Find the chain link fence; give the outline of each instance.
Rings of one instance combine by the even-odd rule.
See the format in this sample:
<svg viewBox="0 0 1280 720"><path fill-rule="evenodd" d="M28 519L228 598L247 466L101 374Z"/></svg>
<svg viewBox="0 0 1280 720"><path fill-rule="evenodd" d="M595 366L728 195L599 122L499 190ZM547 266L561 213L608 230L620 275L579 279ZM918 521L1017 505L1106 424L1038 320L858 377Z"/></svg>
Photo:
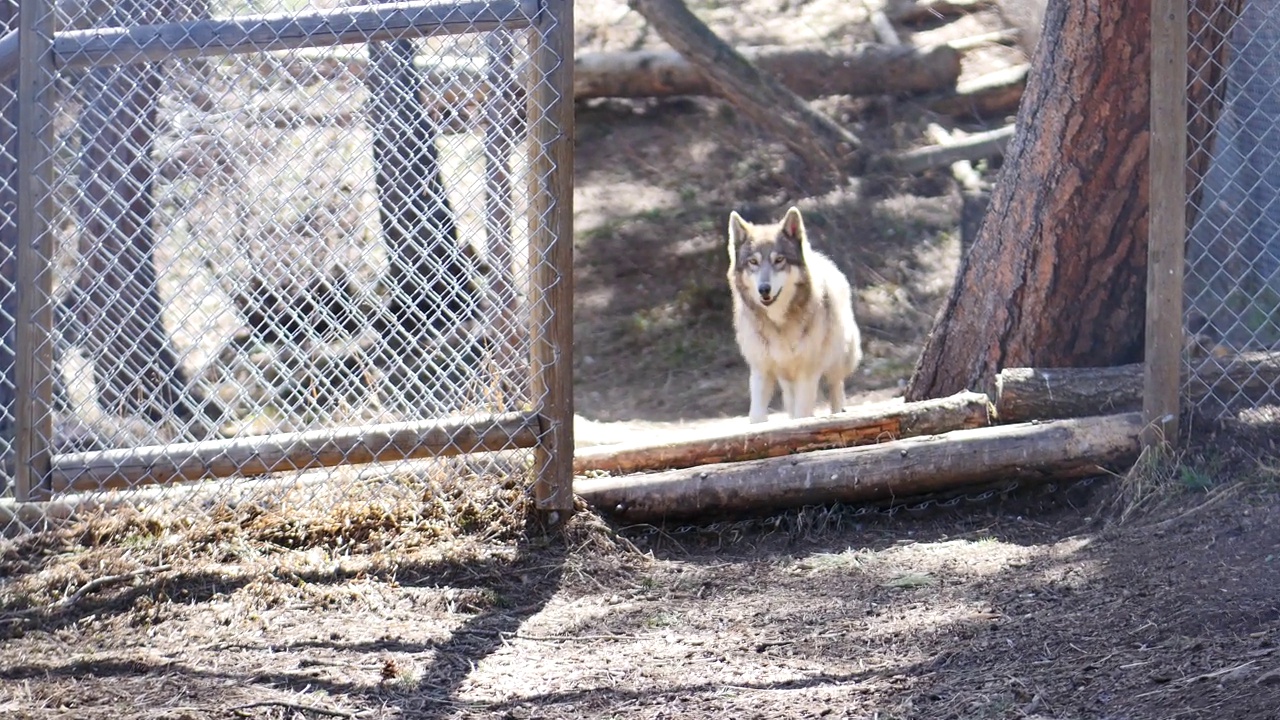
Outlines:
<svg viewBox="0 0 1280 720"><path fill-rule="evenodd" d="M1267 353L1280 349L1280 125L1280 4L1274 0L1228 1L1213 4L1208 14L1203 4L1193 2L1189 17L1188 170L1186 309L1190 369L1186 389L1197 410L1209 416L1280 401Z"/></svg>
<svg viewBox="0 0 1280 720"><path fill-rule="evenodd" d="M444 483L521 490L493 496L513 504L529 493L546 510L566 510L571 496L571 402L566 362L570 344L571 90L572 4L561 0L422 1L375 4L290 0L145 0L14 3L3 4L9 38L0 42L2 148L0 152L0 331L0 450L5 460L0 479L10 532L54 514L139 498L194 514L230 503L333 506L344 503L408 503Z"/></svg>

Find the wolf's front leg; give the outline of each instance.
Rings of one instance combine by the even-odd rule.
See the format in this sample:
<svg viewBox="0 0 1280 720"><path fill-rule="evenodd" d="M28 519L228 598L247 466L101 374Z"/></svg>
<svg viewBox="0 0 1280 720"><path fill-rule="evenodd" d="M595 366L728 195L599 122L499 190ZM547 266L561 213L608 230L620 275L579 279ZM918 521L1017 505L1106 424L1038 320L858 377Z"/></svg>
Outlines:
<svg viewBox="0 0 1280 720"><path fill-rule="evenodd" d="M791 411L791 418L805 418L813 416L818 393L818 377L799 377L792 383L793 405Z"/></svg>
<svg viewBox="0 0 1280 720"><path fill-rule="evenodd" d="M769 405L776 388L776 378L773 374L752 368L749 381L750 393L750 408L749 419L750 423L759 423L767 421L769 412Z"/></svg>
<svg viewBox="0 0 1280 720"><path fill-rule="evenodd" d="M843 411L845 402L844 381L843 369L827 374L826 379L832 415Z"/></svg>
<svg viewBox="0 0 1280 720"><path fill-rule="evenodd" d="M793 416L795 399L794 390L794 385L793 381L784 378L780 378L780 382L783 405L783 409L789 416Z"/></svg>

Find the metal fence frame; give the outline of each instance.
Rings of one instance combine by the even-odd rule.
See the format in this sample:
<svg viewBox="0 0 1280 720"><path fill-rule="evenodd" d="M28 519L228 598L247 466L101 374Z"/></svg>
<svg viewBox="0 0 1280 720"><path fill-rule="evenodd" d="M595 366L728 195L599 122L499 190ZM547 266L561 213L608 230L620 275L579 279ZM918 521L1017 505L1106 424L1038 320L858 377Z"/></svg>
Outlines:
<svg viewBox="0 0 1280 720"><path fill-rule="evenodd" d="M532 448L538 473L534 489L537 508L552 514L572 510L572 338L573 0L496 0L445 5L416 1L350 7L302 14L246 16L120 28L54 31L51 0L22 0L16 30L0 40L0 80L18 75L18 219L16 352L15 457L14 498L19 504L52 499L61 491L128 486L140 476L155 481L207 479L494 450ZM530 142L529 202L530 314L530 397L543 401L525 412L500 414L474 422L451 423L430 421L353 427L346 430L270 434L247 438L62 454L51 449L53 307L51 301L54 233L50 227L53 173L50 77L62 67L108 66L123 53L136 61L329 46L337 44L531 28L531 69L526 88L527 131Z"/></svg>

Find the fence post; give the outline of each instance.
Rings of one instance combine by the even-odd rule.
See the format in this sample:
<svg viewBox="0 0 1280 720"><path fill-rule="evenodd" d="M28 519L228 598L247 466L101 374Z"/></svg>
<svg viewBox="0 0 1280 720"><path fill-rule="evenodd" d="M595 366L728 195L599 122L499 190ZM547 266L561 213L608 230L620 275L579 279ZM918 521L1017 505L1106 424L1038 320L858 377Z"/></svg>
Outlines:
<svg viewBox="0 0 1280 720"><path fill-rule="evenodd" d="M1181 361L1183 342L1183 288L1186 229L1186 173L1187 44L1188 0L1153 0L1151 17L1150 148L1149 220L1144 389L1144 446L1168 445L1177 441L1181 388Z"/></svg>
<svg viewBox="0 0 1280 720"><path fill-rule="evenodd" d="M34 488L47 476L50 461L52 378L52 275L50 261L54 244L50 222L52 210L52 154L54 131L51 114L53 65L52 61L53 9L49 0L22 1L19 8L19 41L21 49L17 95L18 113L17 256L16 285L18 299L15 323L15 499L21 503L31 499Z"/></svg>
<svg viewBox="0 0 1280 720"><path fill-rule="evenodd" d="M534 489L537 506L555 520L553 513L572 510L573 402L572 373L573 324L573 81L573 0L542 0L530 39L531 70L527 110L531 143L529 219L530 266L532 279L530 297L531 355L531 396L540 412L542 434L534 456L538 478Z"/></svg>

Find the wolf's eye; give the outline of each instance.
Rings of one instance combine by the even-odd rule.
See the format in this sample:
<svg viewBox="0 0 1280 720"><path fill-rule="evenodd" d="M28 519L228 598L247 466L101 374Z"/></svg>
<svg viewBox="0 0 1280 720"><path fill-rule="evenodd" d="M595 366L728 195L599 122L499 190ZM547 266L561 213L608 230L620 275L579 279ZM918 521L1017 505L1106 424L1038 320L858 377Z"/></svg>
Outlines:
<svg viewBox="0 0 1280 720"><path fill-rule="evenodd" d="M748 266L754 268L759 266L760 262L760 257L752 255L754 256L749 257L747 261Z"/></svg>
<svg viewBox="0 0 1280 720"><path fill-rule="evenodd" d="M775 268L783 268L786 264L786 260L783 256L775 255L772 260L772 262Z"/></svg>

